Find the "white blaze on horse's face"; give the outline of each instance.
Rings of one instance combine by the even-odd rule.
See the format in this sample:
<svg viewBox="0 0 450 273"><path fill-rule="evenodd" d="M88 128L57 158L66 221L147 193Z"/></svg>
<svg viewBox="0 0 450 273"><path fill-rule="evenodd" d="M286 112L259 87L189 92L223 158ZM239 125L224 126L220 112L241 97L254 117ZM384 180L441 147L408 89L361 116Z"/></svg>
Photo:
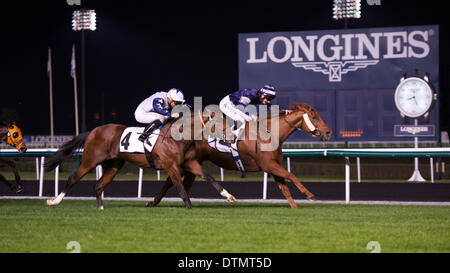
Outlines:
<svg viewBox="0 0 450 273"><path fill-rule="evenodd" d="M311 132L313 132L317 129L316 128L311 121L309 117L308 112L307 112L303 114L303 118L305 123L306 123L306 125Z"/></svg>

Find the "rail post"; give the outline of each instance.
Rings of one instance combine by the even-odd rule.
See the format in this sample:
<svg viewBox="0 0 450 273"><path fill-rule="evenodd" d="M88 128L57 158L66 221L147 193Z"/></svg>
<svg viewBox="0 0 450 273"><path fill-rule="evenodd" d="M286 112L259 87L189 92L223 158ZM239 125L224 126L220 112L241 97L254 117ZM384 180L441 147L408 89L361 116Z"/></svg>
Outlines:
<svg viewBox="0 0 450 273"><path fill-rule="evenodd" d="M349 204L350 202L350 160L348 156L346 156L345 159L345 192L346 204Z"/></svg>
<svg viewBox="0 0 450 273"><path fill-rule="evenodd" d="M39 197L42 197L43 191L44 174L44 168L45 158L43 155L41 158L40 167L40 171L39 188Z"/></svg>
<svg viewBox="0 0 450 273"><path fill-rule="evenodd" d="M55 180L54 191L55 197L57 197L59 192L59 164L55 169Z"/></svg>
<svg viewBox="0 0 450 273"><path fill-rule="evenodd" d="M430 157L430 177L431 183L434 183L434 168L433 157Z"/></svg>
<svg viewBox="0 0 450 273"><path fill-rule="evenodd" d="M39 157L37 157L35 158L36 166L36 180L39 180L40 176L39 171Z"/></svg>
<svg viewBox="0 0 450 273"><path fill-rule="evenodd" d="M360 164L360 157L356 157L357 163L357 182L360 183L361 183L361 179Z"/></svg>
<svg viewBox="0 0 450 273"><path fill-rule="evenodd" d="M139 168L139 172L138 187L138 194L137 198L141 198L142 191L142 187L143 173L143 168Z"/></svg>
<svg viewBox="0 0 450 273"><path fill-rule="evenodd" d="M263 200L266 200L267 198L267 181L268 175L265 171L264 173L263 188Z"/></svg>

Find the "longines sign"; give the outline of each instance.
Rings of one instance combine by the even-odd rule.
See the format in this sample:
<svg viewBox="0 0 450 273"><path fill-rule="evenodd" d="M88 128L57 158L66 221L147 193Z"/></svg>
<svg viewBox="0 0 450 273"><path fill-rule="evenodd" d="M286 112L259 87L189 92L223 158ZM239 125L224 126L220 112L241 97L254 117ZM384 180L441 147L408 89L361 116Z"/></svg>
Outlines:
<svg viewBox="0 0 450 273"><path fill-rule="evenodd" d="M411 27L380 28L364 29L340 30L264 33L239 34L239 61L240 83L252 82L251 77L258 77L267 81L267 77L272 78L268 73L283 74L281 78L294 77L299 78L299 84L308 84L308 77L315 75L314 80L324 80L328 83L336 83L343 82L346 77L358 73L375 73L381 69L386 69L386 65L391 66L390 71L399 71L404 63L435 59L437 55L438 39L439 30L438 26L415 26Z"/></svg>
<svg viewBox="0 0 450 273"><path fill-rule="evenodd" d="M422 125L418 126L410 125L394 125L394 135L397 137L402 137L415 136L420 137L418 136L424 137L431 136L435 136L435 126L433 125Z"/></svg>
<svg viewBox="0 0 450 273"><path fill-rule="evenodd" d="M399 141L394 135L394 125L403 123L395 105L394 98L395 89L404 73L413 76L417 68L422 76L428 71L432 83L439 95L439 26L433 25L378 28L348 29L257 33L240 33L238 38L239 56L239 88L257 88L270 83L278 90L277 99L273 102L280 105L280 109L286 109L298 101L309 103L318 110L322 117L334 132L332 141ZM430 115L430 124L434 124L439 133L439 100ZM289 141L315 141L310 136L297 132L290 136ZM423 140L437 140L437 134L432 137L429 133ZM420 125L426 121L420 119Z"/></svg>

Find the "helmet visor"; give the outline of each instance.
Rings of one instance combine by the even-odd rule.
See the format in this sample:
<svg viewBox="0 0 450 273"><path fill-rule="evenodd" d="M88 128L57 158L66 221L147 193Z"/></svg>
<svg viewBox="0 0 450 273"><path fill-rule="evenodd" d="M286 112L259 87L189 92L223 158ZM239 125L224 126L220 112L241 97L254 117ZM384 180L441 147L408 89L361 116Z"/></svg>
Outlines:
<svg viewBox="0 0 450 273"><path fill-rule="evenodd" d="M273 101L271 100L275 99L276 96L275 95L265 94L264 93L263 99L265 99L269 101Z"/></svg>

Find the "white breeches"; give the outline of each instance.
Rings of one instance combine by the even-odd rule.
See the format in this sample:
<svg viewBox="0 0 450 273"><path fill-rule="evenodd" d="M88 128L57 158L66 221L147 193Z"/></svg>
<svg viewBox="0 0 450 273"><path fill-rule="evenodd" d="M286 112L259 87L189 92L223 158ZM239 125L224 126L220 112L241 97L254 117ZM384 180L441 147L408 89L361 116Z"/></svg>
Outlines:
<svg viewBox="0 0 450 273"><path fill-rule="evenodd" d="M135 112L135 118L139 123L148 124L149 124L156 120L160 120L162 124L163 123L170 117L160 114L156 112L147 112L141 109L142 108L137 108Z"/></svg>
<svg viewBox="0 0 450 273"><path fill-rule="evenodd" d="M242 105L237 106L232 103L229 98L229 96L226 96L226 97L222 99L219 105L220 110L227 116L236 121L240 122L239 126L237 129L233 130L232 131L235 136L239 139L242 139L244 131L243 129L245 128L245 123L252 120L252 117L244 113L245 109Z"/></svg>
<svg viewBox="0 0 450 273"><path fill-rule="evenodd" d="M251 117L243 112L243 106L241 111L238 107L240 107L235 105L230 101L229 96L226 96L220 101L219 106L220 110L227 116L236 121L242 121L240 122L244 123L247 121L251 121L252 119Z"/></svg>

